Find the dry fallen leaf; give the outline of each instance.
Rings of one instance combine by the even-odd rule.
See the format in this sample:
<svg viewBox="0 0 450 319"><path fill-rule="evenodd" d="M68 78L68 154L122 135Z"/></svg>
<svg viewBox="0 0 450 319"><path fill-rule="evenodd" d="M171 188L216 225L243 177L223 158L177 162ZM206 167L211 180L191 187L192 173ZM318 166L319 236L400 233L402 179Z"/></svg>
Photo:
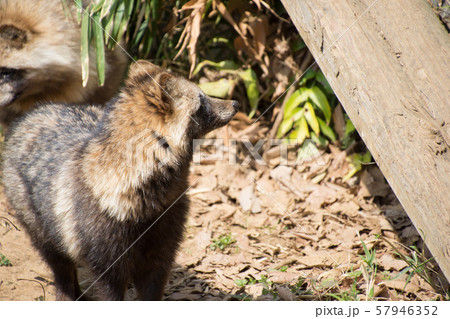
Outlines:
<svg viewBox="0 0 450 319"><path fill-rule="evenodd" d="M404 261L399 259L395 259L394 257L389 254L385 254L379 258L378 259L378 264L381 266L386 270L394 270L399 271L403 269L409 265Z"/></svg>

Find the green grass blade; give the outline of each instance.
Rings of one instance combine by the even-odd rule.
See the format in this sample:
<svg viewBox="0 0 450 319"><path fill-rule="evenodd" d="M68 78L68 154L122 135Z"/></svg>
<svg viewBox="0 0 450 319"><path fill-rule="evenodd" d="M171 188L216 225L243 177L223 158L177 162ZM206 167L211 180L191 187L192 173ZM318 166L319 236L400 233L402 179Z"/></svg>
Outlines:
<svg viewBox="0 0 450 319"><path fill-rule="evenodd" d="M85 12L82 17L81 26L81 55L82 77L82 82L84 87L86 86L89 78L89 62L90 40L90 26L91 20L88 12Z"/></svg>
<svg viewBox="0 0 450 319"><path fill-rule="evenodd" d="M92 13L96 13L100 11L101 11L104 6L104 1L106 0L98 0L98 1L94 3L90 11Z"/></svg>
<svg viewBox="0 0 450 319"><path fill-rule="evenodd" d="M100 86L103 86L105 81L105 50L103 30L101 26L100 17L100 12L96 12L93 17L93 22L92 24L95 42L96 53L97 71L99 83Z"/></svg>
<svg viewBox="0 0 450 319"><path fill-rule="evenodd" d="M82 18L83 8L82 0L74 0L75 6L76 6L78 10L77 11L77 17L78 23L80 23Z"/></svg>
<svg viewBox="0 0 450 319"><path fill-rule="evenodd" d="M102 19L109 15L113 5L115 1L113 0L105 0L103 5L101 9L100 18L101 19Z"/></svg>

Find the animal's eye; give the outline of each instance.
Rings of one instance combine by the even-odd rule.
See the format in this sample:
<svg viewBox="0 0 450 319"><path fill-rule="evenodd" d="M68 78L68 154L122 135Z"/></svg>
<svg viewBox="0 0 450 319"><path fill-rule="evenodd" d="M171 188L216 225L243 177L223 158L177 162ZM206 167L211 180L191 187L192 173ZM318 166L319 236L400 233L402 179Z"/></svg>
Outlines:
<svg viewBox="0 0 450 319"><path fill-rule="evenodd" d="M2 38L10 42L13 46L14 47L21 47L23 44L27 42L27 36L26 32L11 25L3 25L1 26L0 27L0 38Z"/></svg>
<svg viewBox="0 0 450 319"><path fill-rule="evenodd" d="M209 108L209 104L207 99L203 94L199 94L200 106L199 110L207 110Z"/></svg>

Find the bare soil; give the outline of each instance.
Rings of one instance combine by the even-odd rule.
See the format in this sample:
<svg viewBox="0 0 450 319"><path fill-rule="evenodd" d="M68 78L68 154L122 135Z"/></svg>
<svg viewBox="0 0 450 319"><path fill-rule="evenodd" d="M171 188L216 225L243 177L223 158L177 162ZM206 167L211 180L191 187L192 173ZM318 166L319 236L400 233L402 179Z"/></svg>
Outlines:
<svg viewBox="0 0 450 319"><path fill-rule="evenodd" d="M165 295L166 300L438 300L447 299L445 279L437 274L440 270L430 261L414 273L407 260L417 258L417 265L429 257L419 235L375 164L369 165L360 173L345 183L341 179L349 170L346 152L331 146L318 158L287 166L279 165L282 159L278 156L272 157L266 166L252 160L246 160L245 148L238 147L236 166L230 164L226 148L202 158L201 163L192 165L190 197L192 204L184 241L177 257ZM52 273L32 246L29 238L8 206L2 188L0 194L0 252L11 264L0 266L0 300L55 300L55 291ZM79 277L84 289L88 288L93 279L82 268ZM126 299L135 299L134 288L130 287ZM374 259L368 263L364 245L369 253L374 252ZM230 129L222 136L235 137L235 131ZM417 249L417 253L410 249L413 244ZM226 156L216 156L224 150ZM95 286L89 293L95 295Z"/></svg>

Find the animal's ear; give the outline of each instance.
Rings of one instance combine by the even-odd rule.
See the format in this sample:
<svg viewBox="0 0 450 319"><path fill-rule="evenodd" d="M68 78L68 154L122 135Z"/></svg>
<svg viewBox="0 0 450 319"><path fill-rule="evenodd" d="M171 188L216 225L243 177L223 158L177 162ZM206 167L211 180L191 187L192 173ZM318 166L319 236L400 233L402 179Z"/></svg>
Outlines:
<svg viewBox="0 0 450 319"><path fill-rule="evenodd" d="M139 60L131 66L129 72L124 91L131 99L139 100L139 96L141 96L146 105L153 109L158 113L166 115L173 113L173 101L172 94L174 86L174 81L175 77L171 74L165 71L159 67L145 60Z"/></svg>
<svg viewBox="0 0 450 319"><path fill-rule="evenodd" d="M148 61L144 60L139 60L130 66L128 77L130 84L139 84L144 83L155 78L158 74L164 72L159 66L155 65Z"/></svg>
<svg viewBox="0 0 450 319"><path fill-rule="evenodd" d="M160 89L162 99L165 103L170 104L173 102L174 98L173 99L174 81L175 77L172 74L165 72L157 75L155 79Z"/></svg>
<svg viewBox="0 0 450 319"><path fill-rule="evenodd" d="M164 113L169 114L173 112L173 103L174 99L172 95L175 85L174 81L175 77L172 74L165 72L159 74L154 77L154 83L150 84L155 87L155 90L159 93L158 95L161 102L160 106L164 111Z"/></svg>

